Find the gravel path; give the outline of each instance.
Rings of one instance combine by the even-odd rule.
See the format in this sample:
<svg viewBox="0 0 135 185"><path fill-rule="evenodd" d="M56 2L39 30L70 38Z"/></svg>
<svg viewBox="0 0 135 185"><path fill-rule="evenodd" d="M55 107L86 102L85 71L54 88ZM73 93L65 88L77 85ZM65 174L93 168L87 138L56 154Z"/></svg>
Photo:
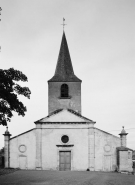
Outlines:
<svg viewBox="0 0 135 185"><path fill-rule="evenodd" d="M6 175L1 175L0 178L0 185L135 185L135 175L130 175L117 173L93 172L87 172L69 171L65 172L59 171L46 171L26 170L17 170L19 171L14 171L14 173L10 173Z"/></svg>

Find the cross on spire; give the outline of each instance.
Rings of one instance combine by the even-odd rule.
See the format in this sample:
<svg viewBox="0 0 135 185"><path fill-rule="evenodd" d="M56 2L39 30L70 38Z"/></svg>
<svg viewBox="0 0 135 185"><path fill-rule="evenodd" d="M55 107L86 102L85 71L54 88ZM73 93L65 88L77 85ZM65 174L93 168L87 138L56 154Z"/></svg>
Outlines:
<svg viewBox="0 0 135 185"><path fill-rule="evenodd" d="M65 19L64 17L63 20L63 24L60 25L63 25L63 32L64 30L64 26L68 24L66 24L64 23Z"/></svg>

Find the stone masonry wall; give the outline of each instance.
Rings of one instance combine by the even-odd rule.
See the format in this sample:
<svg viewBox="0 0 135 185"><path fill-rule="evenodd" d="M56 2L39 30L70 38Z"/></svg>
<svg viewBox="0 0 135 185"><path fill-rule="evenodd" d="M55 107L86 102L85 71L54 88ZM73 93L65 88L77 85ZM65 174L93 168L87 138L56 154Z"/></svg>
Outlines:
<svg viewBox="0 0 135 185"><path fill-rule="evenodd" d="M72 109L80 113L81 113L81 82L49 82L48 85L48 112L50 113L58 109L60 109L67 108ZM60 89L62 84L63 84L66 83L69 87L69 94L70 98L61 98L60 95Z"/></svg>

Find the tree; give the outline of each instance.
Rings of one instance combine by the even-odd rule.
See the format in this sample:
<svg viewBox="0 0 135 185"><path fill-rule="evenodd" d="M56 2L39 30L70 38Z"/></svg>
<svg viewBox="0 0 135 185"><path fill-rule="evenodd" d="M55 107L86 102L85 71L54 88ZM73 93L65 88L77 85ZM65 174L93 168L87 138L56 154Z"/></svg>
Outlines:
<svg viewBox="0 0 135 185"><path fill-rule="evenodd" d="M4 146L1 150L0 148L0 155L3 154L4 154Z"/></svg>
<svg viewBox="0 0 135 185"><path fill-rule="evenodd" d="M13 116L13 112L17 112L19 116L20 115L24 116L27 110L26 108L20 100L19 102L18 95L22 95L30 99L30 96L31 92L28 87L22 87L18 84L15 82L21 81L25 82L28 81L27 77L20 71L13 69L15 68L11 68L7 70L4 70L0 69L0 124L3 124L1 125L6 126L8 121L11 121L11 117Z"/></svg>

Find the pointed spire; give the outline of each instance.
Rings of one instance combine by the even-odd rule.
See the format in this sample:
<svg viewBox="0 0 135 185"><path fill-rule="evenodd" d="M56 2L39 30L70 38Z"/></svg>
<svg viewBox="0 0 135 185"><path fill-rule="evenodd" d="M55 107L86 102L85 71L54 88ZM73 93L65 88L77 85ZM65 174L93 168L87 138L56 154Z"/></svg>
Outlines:
<svg viewBox="0 0 135 185"><path fill-rule="evenodd" d="M75 76L71 60L69 51L66 38L65 33L63 30L62 42L61 40L61 45L58 58L57 64L55 72L55 75L48 81L68 81L77 82L81 82L81 80Z"/></svg>

